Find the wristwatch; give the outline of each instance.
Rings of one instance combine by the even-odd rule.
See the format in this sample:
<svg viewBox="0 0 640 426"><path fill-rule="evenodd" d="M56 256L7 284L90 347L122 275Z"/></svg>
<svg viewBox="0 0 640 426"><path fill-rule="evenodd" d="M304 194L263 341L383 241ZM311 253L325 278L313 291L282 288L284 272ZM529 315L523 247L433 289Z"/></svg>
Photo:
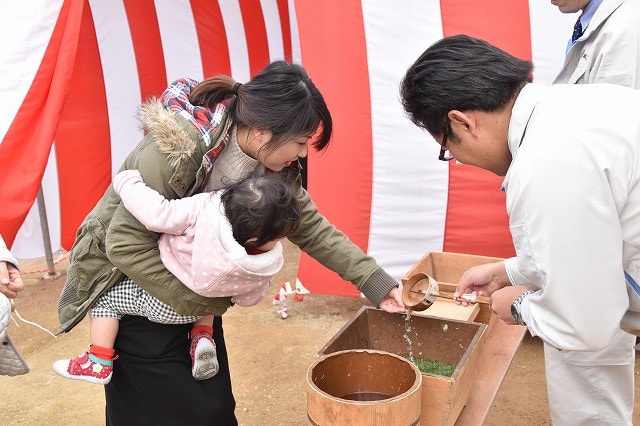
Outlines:
<svg viewBox="0 0 640 426"><path fill-rule="evenodd" d="M511 306L511 311L513 322L516 324L526 326L526 325L522 318L521 313L521 304L523 299L528 295L535 292L532 290L527 290L517 297L514 300Z"/></svg>

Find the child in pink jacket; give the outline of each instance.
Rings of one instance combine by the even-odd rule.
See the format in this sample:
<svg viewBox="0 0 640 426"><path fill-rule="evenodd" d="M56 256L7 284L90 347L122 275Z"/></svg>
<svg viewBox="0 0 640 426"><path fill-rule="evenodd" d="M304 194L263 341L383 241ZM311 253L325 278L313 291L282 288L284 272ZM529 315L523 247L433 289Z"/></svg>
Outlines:
<svg viewBox="0 0 640 426"><path fill-rule="evenodd" d="M232 297L233 302L241 306L253 306L264 297L273 277L282 267L284 260L280 241L296 229L300 221L300 211L297 199L289 185L276 175L252 175L219 191L198 194L180 199L168 200L145 184L137 170L128 170L118 173L113 180L114 189L120 196L126 208L151 231L162 233L158 241L158 246L164 266L194 292L207 297ZM130 280L125 280L113 287L98 299L91 309L90 350L75 358L55 361L53 368L60 376L101 384L109 383L112 373L112 363L117 357L113 348L119 327L119 319L124 315L147 316L151 321L168 324L194 323L191 333L192 374L199 381L215 376L219 368L213 338L213 315L199 317L179 315L168 305L153 297Z"/></svg>

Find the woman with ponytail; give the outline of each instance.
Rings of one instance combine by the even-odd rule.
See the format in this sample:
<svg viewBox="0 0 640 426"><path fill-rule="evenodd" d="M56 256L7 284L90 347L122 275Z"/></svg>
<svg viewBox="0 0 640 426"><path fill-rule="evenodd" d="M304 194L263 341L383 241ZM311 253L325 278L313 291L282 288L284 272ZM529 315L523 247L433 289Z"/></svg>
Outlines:
<svg viewBox="0 0 640 426"><path fill-rule="evenodd" d="M301 222L288 239L344 279L353 283L374 305L391 312L405 311L395 280L320 214L301 182L298 160L307 156L309 146L318 151L327 148L332 136L332 118L322 95L301 66L276 60L248 82L240 84L228 76L215 76L200 82L185 78L173 82L159 98L148 101L140 108L139 117L146 135L124 162L120 170L138 170L145 183L168 199L182 198L206 191L217 191L253 173L279 173L290 183L300 205ZM233 304L230 297L208 298L191 291L164 267L157 249L158 234L147 230L126 208L111 185L102 198L80 226L71 254L67 281L59 302L60 333L69 331L86 315L95 300L115 284L130 281L181 315L190 316L215 315L213 331L219 366L218 374L207 380L194 380L191 370L189 324L158 324L140 316L124 316L120 321L113 357L113 379L105 386L106 404L106 424L111 425L133 424L142 425L175 424L237 425L221 315Z"/></svg>

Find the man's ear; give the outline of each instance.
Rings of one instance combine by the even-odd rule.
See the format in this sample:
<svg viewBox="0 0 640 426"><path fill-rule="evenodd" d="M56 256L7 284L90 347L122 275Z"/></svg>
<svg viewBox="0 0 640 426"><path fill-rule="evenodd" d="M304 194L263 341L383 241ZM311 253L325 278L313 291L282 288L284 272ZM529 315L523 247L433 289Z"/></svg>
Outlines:
<svg viewBox="0 0 640 426"><path fill-rule="evenodd" d="M448 118L451 124L452 129L454 134L466 133L470 133L475 136L477 129L477 124L475 115L471 112L467 111L466 113L458 110L451 110L448 114Z"/></svg>

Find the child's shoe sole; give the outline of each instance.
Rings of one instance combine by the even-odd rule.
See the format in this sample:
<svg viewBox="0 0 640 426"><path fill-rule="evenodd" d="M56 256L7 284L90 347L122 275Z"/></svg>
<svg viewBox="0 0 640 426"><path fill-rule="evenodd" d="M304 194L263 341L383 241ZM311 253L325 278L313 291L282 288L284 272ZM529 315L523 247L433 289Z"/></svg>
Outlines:
<svg viewBox="0 0 640 426"><path fill-rule="evenodd" d="M217 359L216 348L212 341L203 338L198 341L193 357L192 375L197 380L206 380L216 375L219 370L219 364Z"/></svg>

